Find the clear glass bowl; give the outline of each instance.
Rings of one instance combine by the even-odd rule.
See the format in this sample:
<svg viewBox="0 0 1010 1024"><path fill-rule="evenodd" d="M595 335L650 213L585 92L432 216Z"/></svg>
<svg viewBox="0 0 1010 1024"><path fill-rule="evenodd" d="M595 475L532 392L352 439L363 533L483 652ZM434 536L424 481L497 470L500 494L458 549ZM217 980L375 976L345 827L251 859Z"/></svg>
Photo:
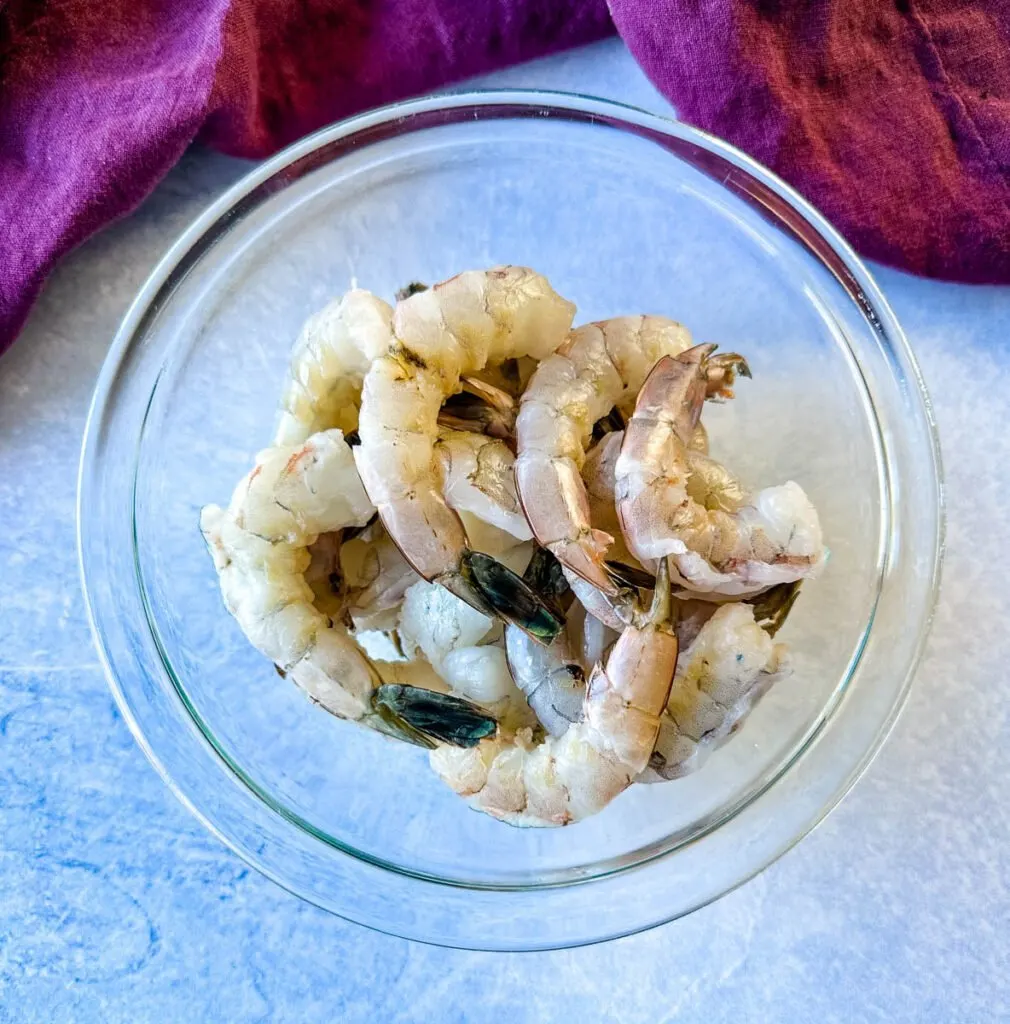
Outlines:
<svg viewBox="0 0 1010 1024"><path fill-rule="evenodd" d="M612 103L558 94L501 92L418 100L360 116L307 138L259 167L206 211L168 252L127 314L99 380L84 445L79 496L80 557L93 626L117 702L145 752L187 806L244 859L295 894L356 922L431 943L506 950L574 945L626 934L684 915L752 877L809 831L844 794L881 744L903 702L934 606L943 533L937 447L927 396L901 330L868 272L830 225L782 182L728 145L680 124ZM819 508L832 559L822 579L807 587L783 634L794 650L795 672L772 690L737 734L693 776L667 784L634 787L596 817L563 830L515 830L471 811L429 772L424 753L339 721L310 704L250 647L223 606L197 523L201 505L225 500L271 432L290 347L305 317L355 282L389 298L401 285L500 263L531 264L578 306L577 322L637 312L671 315L695 333L747 354L754 372L733 403L706 412L714 450L754 484L798 480Z"/></svg>

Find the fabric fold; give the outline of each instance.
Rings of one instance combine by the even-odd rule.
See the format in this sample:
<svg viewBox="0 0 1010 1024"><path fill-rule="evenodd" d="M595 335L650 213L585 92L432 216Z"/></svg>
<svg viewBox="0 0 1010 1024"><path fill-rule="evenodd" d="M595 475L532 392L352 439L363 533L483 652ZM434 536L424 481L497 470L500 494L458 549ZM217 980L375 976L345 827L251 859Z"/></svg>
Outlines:
<svg viewBox="0 0 1010 1024"><path fill-rule="evenodd" d="M826 214L863 255L920 274L977 282L1010 282L1010 9L1005 0L979 0L969 5L948 0L826 0L819 4L769 0L609 0L468 0L18 0L0 4L0 351L13 340L47 274L62 255L105 224L137 207L194 139L234 155L262 157L334 120L490 70L602 38L617 28L648 75L686 121L723 137L779 173Z"/></svg>

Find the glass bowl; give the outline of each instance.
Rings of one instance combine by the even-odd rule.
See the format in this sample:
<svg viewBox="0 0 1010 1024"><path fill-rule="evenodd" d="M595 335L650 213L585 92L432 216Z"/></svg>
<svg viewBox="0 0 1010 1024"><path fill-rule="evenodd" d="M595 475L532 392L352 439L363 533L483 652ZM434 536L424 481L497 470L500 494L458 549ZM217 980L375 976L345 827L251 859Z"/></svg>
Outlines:
<svg viewBox="0 0 1010 1024"><path fill-rule="evenodd" d="M509 950L577 945L630 933L686 914L753 876L807 833L845 793L881 744L904 699L934 607L943 532L937 446L927 396L902 332L870 274L829 224L782 182L728 145L678 123L609 102L557 94L499 91L420 100L365 114L308 137L256 169L209 208L167 253L127 314L98 382L82 455L79 501L79 554L94 631L118 705L146 753L184 803L240 856L290 891L349 920L403 936L453 946ZM270 435L291 344L305 318L354 283L390 298L400 286L501 263L530 264L578 306L577 322L639 312L672 315L695 334L747 354L754 373L733 402L706 412L714 451L756 485L797 479L819 509L832 557L822 578L806 587L782 635L794 652L794 673L774 687L735 736L692 776L666 784L633 787L598 816L562 830L516 830L470 810L429 771L424 752L339 721L312 705L250 647L225 609L197 524L201 505L224 501Z"/></svg>

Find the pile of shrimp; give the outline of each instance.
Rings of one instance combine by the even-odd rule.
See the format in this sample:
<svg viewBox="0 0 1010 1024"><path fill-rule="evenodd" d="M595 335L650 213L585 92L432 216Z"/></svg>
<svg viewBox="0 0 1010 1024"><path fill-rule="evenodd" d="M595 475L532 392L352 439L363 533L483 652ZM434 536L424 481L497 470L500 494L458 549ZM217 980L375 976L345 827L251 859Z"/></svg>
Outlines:
<svg viewBox="0 0 1010 1024"><path fill-rule="evenodd" d="M827 558L816 510L794 481L753 491L711 455L701 417L706 401L731 401L737 375L751 376L745 359L693 341L686 327L659 316L621 317L573 328L575 308L532 269L510 266L461 274L429 288L412 284L394 305L356 288L311 317L294 346L274 444L259 454L225 509L211 504L201 512L201 529L213 558L225 604L250 642L310 698L334 715L426 749L434 772L475 809L517 826L562 826L595 814L632 784L672 780L695 770L737 727L788 665L787 648L775 639L805 579L816 576Z"/></svg>

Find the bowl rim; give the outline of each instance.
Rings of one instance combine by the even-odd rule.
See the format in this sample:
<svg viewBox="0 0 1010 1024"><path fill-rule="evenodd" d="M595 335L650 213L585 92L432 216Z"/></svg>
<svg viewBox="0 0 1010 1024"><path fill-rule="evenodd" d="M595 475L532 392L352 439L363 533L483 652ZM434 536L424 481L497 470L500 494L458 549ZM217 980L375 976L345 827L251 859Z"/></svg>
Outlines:
<svg viewBox="0 0 1010 1024"><path fill-rule="evenodd" d="M879 725L872 742L815 816L741 878L683 911L620 930L582 940L521 947L542 948L587 944L653 927L704 906L752 878L802 839L840 802L876 756L899 717L924 650L936 608L945 543L945 504L939 441L932 406L916 359L890 306L868 269L832 225L809 203L767 169L723 140L671 118L622 103L571 92L515 89L462 90L403 101L367 111L325 127L301 139L250 170L206 207L175 240L147 277L124 316L98 376L85 427L78 477L77 516L78 561L89 624L111 692L136 741L177 798L214 834L245 861L289 891L332 912L357 920L293 887L219 827L208 813L198 808L174 778L150 744L115 671L105 644L87 574L85 499L94 460L99 423L131 346L139 337L166 283L194 246L247 195L282 170L327 145L367 129L408 119L415 114L503 105L533 113L581 114L591 124L619 121L621 130L635 127L696 144L737 165L772 188L834 251L867 297L869 306L883 317L890 342L897 347L921 405L936 489L936 527L928 574L928 594L917 641L888 714ZM811 737L775 772L774 784L800 759ZM665 851L616 871L629 874L675 852ZM421 874L420 880L441 886L469 890L478 888ZM562 887L592 885L600 876L560 883ZM462 945L466 948L518 948L435 941L439 944ZM350 850L330 846L345 856L361 856ZM862 654L860 649L849 669L850 678ZM724 823L723 819L700 834L699 839ZM862 646L872 630L872 610ZM757 800L772 784L757 791L750 800ZM814 734L831 718L824 714ZM374 921L364 921L369 927L386 930ZM380 871L400 868L378 863ZM432 941L421 935L410 934L410 938ZM389 934L405 935L394 927Z"/></svg>

